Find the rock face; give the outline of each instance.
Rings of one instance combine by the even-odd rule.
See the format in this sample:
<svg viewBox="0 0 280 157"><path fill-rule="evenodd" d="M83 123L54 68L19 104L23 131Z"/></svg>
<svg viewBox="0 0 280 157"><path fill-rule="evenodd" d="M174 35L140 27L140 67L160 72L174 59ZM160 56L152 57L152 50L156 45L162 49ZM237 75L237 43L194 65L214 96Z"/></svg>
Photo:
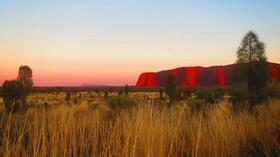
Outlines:
<svg viewBox="0 0 280 157"><path fill-rule="evenodd" d="M182 67L174 69L161 71L159 72L152 72L142 73L139 77L136 86L139 87L157 87L164 86L165 81L170 74L175 76L176 77L177 85L181 87L201 87L218 86L222 87L224 86L231 85L233 82L231 78L232 78L233 71L235 64L230 64L232 65L219 66L203 67L199 66L191 67ZM274 63L269 63L269 78L272 80L280 82L280 64Z"/></svg>

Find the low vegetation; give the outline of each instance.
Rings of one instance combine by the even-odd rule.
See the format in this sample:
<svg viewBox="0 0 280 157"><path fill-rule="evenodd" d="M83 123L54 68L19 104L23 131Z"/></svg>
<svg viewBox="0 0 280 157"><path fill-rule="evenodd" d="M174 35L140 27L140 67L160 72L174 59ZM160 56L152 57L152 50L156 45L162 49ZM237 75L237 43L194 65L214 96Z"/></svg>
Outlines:
<svg viewBox="0 0 280 157"><path fill-rule="evenodd" d="M164 105L153 105L150 103L140 103L129 110L124 109L118 110L118 114L115 114L116 110L112 106L116 102L120 101L123 103L131 99L125 96L119 96L116 95L107 100L108 104L100 99L99 104L88 101L83 101L79 104L69 105L66 101L59 105L52 105L52 101L49 101L50 107L46 108L42 105L37 107L29 108L26 113L19 113L9 114L2 111L1 117L0 140L0 156L125 156L210 156L251 156L257 156L256 153L265 156L279 156L280 144L280 136L279 131L280 123L280 101L276 100L272 100L266 105L260 105L254 108L253 112L249 112L245 110L234 112L233 106L223 101L214 104L212 108L205 111L197 110L193 112L191 107L186 100L177 102L171 107ZM32 96L29 100L36 98L39 99L39 96L51 98L51 94L47 95L39 94L36 96ZM86 95L83 92L82 96L84 100ZM59 97L63 100L63 95L55 97Z"/></svg>

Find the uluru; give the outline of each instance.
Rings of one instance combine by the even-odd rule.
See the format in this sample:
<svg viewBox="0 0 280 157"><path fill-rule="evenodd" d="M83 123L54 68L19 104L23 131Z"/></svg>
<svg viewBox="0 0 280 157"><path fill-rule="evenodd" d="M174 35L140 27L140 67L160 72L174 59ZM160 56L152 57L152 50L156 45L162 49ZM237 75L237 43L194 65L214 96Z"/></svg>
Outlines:
<svg viewBox="0 0 280 157"><path fill-rule="evenodd" d="M233 71L235 64L229 64L231 65L205 67L199 66L185 67L181 67L173 69L156 72L145 72L140 75L136 84L136 87L159 87L164 86L165 81L169 75L175 76L177 86L182 87L209 87L213 86L222 87L230 85L233 83L232 79ZM269 79L275 80L280 83L280 64L276 63L269 63Z"/></svg>

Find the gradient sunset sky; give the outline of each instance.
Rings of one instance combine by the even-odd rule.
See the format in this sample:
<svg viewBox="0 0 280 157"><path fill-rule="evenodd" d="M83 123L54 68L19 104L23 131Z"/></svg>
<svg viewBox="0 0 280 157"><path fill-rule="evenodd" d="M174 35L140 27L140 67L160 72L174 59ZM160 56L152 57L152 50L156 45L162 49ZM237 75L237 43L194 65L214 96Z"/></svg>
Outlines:
<svg viewBox="0 0 280 157"><path fill-rule="evenodd" d="M135 84L140 73L148 71L157 71L185 66L193 66L198 65L202 66L221 65L234 63L236 59L236 51L244 35L250 30L255 31L266 45L266 54L269 61L280 63L280 0L213 0L209 1L197 0L79 0L73 1L69 0L0 0L0 85L4 80L16 78L19 65L29 65L33 70L35 86L78 85L86 84L113 85Z"/></svg>

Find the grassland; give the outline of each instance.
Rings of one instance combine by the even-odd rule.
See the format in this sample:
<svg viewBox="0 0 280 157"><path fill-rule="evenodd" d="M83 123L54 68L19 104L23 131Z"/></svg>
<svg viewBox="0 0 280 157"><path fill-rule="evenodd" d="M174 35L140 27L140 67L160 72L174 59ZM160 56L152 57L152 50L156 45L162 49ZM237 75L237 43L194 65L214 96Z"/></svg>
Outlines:
<svg viewBox="0 0 280 157"><path fill-rule="evenodd" d="M236 112L231 104L226 101L222 101L214 105L212 109L206 110L194 110L192 106L183 101L177 102L174 106L170 107L159 103L154 103L158 96L158 93L148 92L138 92L130 93L130 96L141 97L141 100L135 108L118 110L111 110L103 99L103 93L98 93L80 92L72 96L69 105L64 99L66 93L35 93L28 97L31 106L26 112L22 113L6 114L3 109L3 102L0 101L1 122L0 123L0 156L8 157L21 156L41 156L45 157L70 156L119 156L123 157L146 156L199 156L203 157L208 156L280 156L279 132L280 116L280 100L272 100L267 104L260 105L255 108L253 112L243 110ZM44 102L48 102L48 108L43 107ZM117 93L113 93L110 95L117 95Z"/></svg>

